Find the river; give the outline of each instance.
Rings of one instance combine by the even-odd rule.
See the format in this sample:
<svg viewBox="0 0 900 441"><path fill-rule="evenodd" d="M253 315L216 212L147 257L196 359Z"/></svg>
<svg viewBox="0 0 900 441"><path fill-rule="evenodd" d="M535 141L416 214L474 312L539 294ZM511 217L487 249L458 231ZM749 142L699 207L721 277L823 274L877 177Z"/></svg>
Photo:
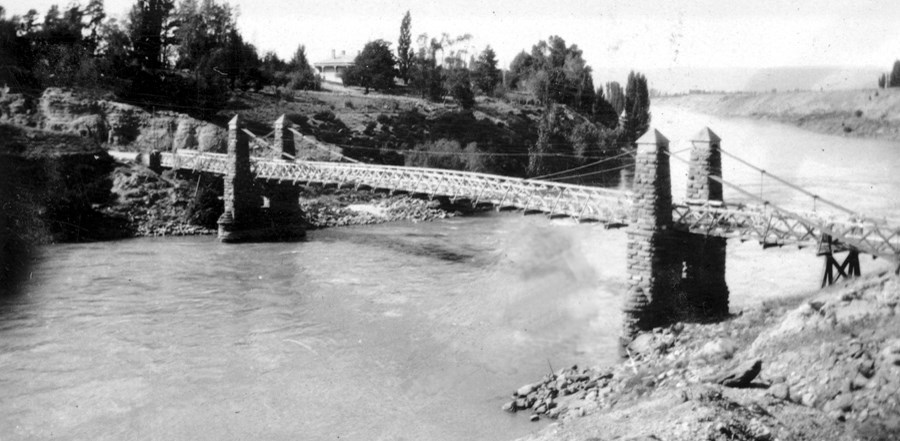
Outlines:
<svg viewBox="0 0 900 441"><path fill-rule="evenodd" d="M22 295L0 300L0 431L4 439L186 439L427 440L514 439L544 426L498 410L513 389L564 365L613 363L625 277L625 233L600 226L512 213L494 213L422 223L401 223L311 231L306 242L224 245L209 237L150 239L43 247ZM822 190L844 188L843 181L871 190L865 196L843 200L884 216L896 214L900 179L882 171L898 163L897 145L800 133L789 127L749 121L712 119L697 114L657 109L653 123L677 145L707 124L722 137L724 147ZM757 243L730 241L727 274L733 311L776 297L801 293L817 287L822 264L811 251L792 248L761 250ZM873 160L852 171L842 149ZM674 192L679 195L684 172L673 162ZM824 152L813 158L781 152L789 144L791 152ZM886 265L863 258L863 272ZM826 177L816 164L821 162L832 170ZM730 179L732 166L726 159L725 176Z"/></svg>

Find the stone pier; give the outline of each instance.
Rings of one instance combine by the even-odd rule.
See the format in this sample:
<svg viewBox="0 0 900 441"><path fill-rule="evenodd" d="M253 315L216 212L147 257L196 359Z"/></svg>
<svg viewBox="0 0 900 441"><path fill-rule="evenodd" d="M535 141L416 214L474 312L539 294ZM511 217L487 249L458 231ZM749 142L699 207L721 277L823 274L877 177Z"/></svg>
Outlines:
<svg viewBox="0 0 900 441"><path fill-rule="evenodd" d="M229 129L227 157L228 161L224 178L224 190L223 194L224 210L218 221L218 238L224 242L239 242L295 239L303 236L305 231L300 210L297 191L294 187L285 185L267 187L257 181L251 169L249 143L248 135L243 131L241 118L238 114L229 123ZM293 145L292 137L289 144Z"/></svg>
<svg viewBox="0 0 900 441"><path fill-rule="evenodd" d="M700 319L714 319L728 315L729 292L725 278L726 266L726 238L678 231L675 235L682 264L682 283L683 307L688 317ZM685 204L719 206L723 205L723 184L713 177L722 179L721 146L721 139L707 127L691 138L691 149L686 198Z"/></svg>
<svg viewBox="0 0 900 441"><path fill-rule="evenodd" d="M669 141L660 133L652 128L637 141L636 163L633 187L635 211L634 223L627 228L627 289L624 311L622 338L623 344L629 343L639 331L663 325L672 319L677 269L671 256L672 204L671 182L668 151Z"/></svg>
<svg viewBox="0 0 900 441"><path fill-rule="evenodd" d="M633 224L627 229L627 290L621 339L623 344L627 344L641 331L668 324L676 320L705 320L719 318L728 314L728 292L725 277L726 242L724 238L714 237L699 232L681 231L673 229L669 142L659 131L651 129L636 142L636 163L633 187L635 212ZM686 202L690 204L722 205L722 184L711 177L722 177L720 139L710 129L705 129L693 138Z"/></svg>
<svg viewBox="0 0 900 441"><path fill-rule="evenodd" d="M299 204L300 188L290 183L271 183L264 185L269 203L270 216L275 224L283 226L283 233L289 236L302 235L303 216ZM284 114L274 122L274 139L275 159L287 162L295 162L296 148L293 134L289 129L289 125ZM301 229L296 231L290 231L289 226Z"/></svg>

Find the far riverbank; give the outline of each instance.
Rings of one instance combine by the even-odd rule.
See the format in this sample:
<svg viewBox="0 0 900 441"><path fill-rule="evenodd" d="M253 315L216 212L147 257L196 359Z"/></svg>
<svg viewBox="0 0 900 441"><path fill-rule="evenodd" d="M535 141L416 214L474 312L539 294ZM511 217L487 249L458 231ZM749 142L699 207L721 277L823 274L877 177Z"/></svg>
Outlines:
<svg viewBox="0 0 900 441"><path fill-rule="evenodd" d="M865 89L860 90L775 92L769 93L696 94L654 98L653 104L682 108L702 113L726 117L744 117L781 122L819 133L842 136L900 141L900 89Z"/></svg>

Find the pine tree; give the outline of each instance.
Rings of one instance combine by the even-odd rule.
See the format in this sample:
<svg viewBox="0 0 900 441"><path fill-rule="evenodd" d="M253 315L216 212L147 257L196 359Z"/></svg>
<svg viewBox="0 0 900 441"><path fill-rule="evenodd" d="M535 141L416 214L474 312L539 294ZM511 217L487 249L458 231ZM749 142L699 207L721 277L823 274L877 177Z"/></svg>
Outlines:
<svg viewBox="0 0 900 441"><path fill-rule="evenodd" d="M168 20L170 13L174 8L174 0L138 0L130 14L130 35L134 50L135 57L142 66L147 69L157 69L164 66L164 49L171 24Z"/></svg>
<svg viewBox="0 0 900 441"><path fill-rule="evenodd" d="M399 76L404 82L404 84L408 84L413 55L411 47L411 16L408 10L402 20L397 50L398 56L398 66Z"/></svg>
<svg viewBox="0 0 900 441"><path fill-rule="evenodd" d="M475 62L472 75L474 83L481 92L486 95L491 95L501 79L500 72L497 66L496 54L490 46L487 46Z"/></svg>

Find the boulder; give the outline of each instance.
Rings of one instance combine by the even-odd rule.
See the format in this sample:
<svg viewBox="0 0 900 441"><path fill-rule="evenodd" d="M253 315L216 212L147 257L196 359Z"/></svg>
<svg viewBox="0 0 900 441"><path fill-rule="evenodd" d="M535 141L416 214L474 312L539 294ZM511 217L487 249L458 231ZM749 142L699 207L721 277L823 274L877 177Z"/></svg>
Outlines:
<svg viewBox="0 0 900 441"><path fill-rule="evenodd" d="M723 385L727 387L742 388L749 387L761 371L762 361L760 359L745 362L728 371L710 378L706 381Z"/></svg>

